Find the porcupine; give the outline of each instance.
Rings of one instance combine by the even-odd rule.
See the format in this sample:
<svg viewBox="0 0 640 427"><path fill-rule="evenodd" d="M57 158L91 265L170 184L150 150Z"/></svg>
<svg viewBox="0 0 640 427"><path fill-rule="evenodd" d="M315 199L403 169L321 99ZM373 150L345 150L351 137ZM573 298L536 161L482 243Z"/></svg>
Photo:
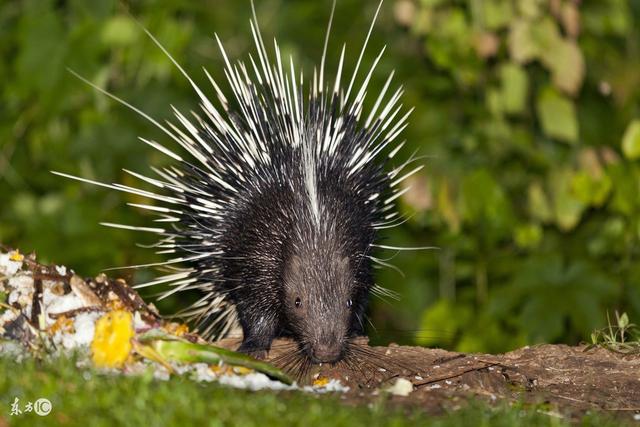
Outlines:
<svg viewBox="0 0 640 427"><path fill-rule="evenodd" d="M159 233L158 252L177 255L164 264L185 266L140 287L164 283L172 286L166 295L190 289L202 290L204 296L182 314L195 320L203 336L222 337L238 322L244 335L239 350L263 358L275 337L293 337L301 352L314 363L341 361L352 339L364 334L364 315L370 293L388 295L387 290L373 283L372 263L387 264L371 254L374 248L405 249L378 244L377 230L398 225L402 220L395 208L395 200L409 188L400 189L399 184L423 166L405 172L412 159L388 171L387 165L405 143L393 143L406 126L411 110L404 112L400 101L402 86L389 93L394 72L389 75L369 112L363 117L363 104L369 82L384 50L383 46L358 88L355 81L382 2L378 6L346 90L341 81L346 49L343 44L335 79L330 85L325 79L325 60L335 5L334 1L319 69L314 71L305 103L303 73L297 74L291 57L287 68L283 63L278 44L274 41L275 64L271 62L259 29L254 6L250 25L257 52L257 62L251 54L248 68L244 62L231 63L217 34L216 39L225 63L225 73L233 97L230 103L217 83L205 69L220 105L216 107L163 46L145 28L146 32L188 80L199 98L202 117L193 112L195 123L173 108L181 127L168 122L166 126L120 98L70 71L94 88L130 108L154 124L187 153L189 159L152 140L139 138L177 162L177 167L153 168L156 178L125 170L128 174L165 191L158 193L118 184L107 184L56 172L60 175L159 201L159 205L129 204L161 215L159 221L169 223L171 227L138 227L107 223L103 225Z"/></svg>

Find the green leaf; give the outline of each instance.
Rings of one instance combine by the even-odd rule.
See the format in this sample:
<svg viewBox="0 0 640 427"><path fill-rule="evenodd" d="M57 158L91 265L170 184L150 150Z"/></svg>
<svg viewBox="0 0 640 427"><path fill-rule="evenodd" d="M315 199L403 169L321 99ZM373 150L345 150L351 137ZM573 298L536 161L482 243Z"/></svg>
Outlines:
<svg viewBox="0 0 640 427"><path fill-rule="evenodd" d="M484 169L479 169L463 177L462 188L463 216L469 223L481 224L484 226L491 226L493 230L505 231L513 219L512 214L511 207L502 188L488 170ZM484 231L491 231L491 228Z"/></svg>
<svg viewBox="0 0 640 427"><path fill-rule="evenodd" d="M542 186L539 182L532 182L528 188L528 210L531 217L545 223L551 221L553 218L553 212L546 194Z"/></svg>
<svg viewBox="0 0 640 427"><path fill-rule="evenodd" d="M445 1L443 0L420 0L421 5L426 8L432 8L437 6L443 3Z"/></svg>
<svg viewBox="0 0 640 427"><path fill-rule="evenodd" d="M501 91L495 88L488 88L486 92L486 101L487 107L493 116L498 117L502 117L504 108L502 98Z"/></svg>
<svg viewBox="0 0 640 427"><path fill-rule="evenodd" d="M520 14L526 17L531 19L536 18L541 14L543 2L539 0L520 0L516 3Z"/></svg>
<svg viewBox="0 0 640 427"><path fill-rule="evenodd" d="M39 91L38 100L41 104L45 96L58 96L59 82L64 72L65 60L69 46L64 28L64 14L56 13L51 2L34 2L31 7L25 7L25 14L21 18L20 30L16 35L19 41L16 53L16 69L11 85Z"/></svg>
<svg viewBox="0 0 640 427"><path fill-rule="evenodd" d="M530 22L521 19L514 21L511 25L508 40L508 45L511 58L518 63L524 64L536 58L539 51L534 39L531 34Z"/></svg>
<svg viewBox="0 0 640 427"><path fill-rule="evenodd" d="M584 31L591 33L597 36L608 36L612 35L619 36L625 36L633 25L634 15L629 9L633 2L626 0L609 0L593 2L590 7L590 13L584 13L581 15Z"/></svg>
<svg viewBox="0 0 640 427"><path fill-rule="evenodd" d="M104 44L108 46L124 46L131 45L137 41L139 31L134 21L130 18L126 16L116 16L106 21L102 29L101 38Z"/></svg>
<svg viewBox="0 0 640 427"><path fill-rule="evenodd" d="M455 305L450 301L445 299L441 299L429 307L423 312L420 327L420 331L416 336L416 342L421 345L432 345L436 344L445 345L450 345L461 326L467 323L471 318L471 314L468 307Z"/></svg>
<svg viewBox="0 0 640 427"><path fill-rule="evenodd" d="M539 224L526 224L518 227L515 231L514 239L517 245L522 248L533 248L537 246L542 239L543 231Z"/></svg>
<svg viewBox="0 0 640 427"><path fill-rule="evenodd" d="M489 352L491 353L500 352L505 345L510 348L518 348L527 342L525 334L521 333L514 333L514 331L504 327L504 324L494 317L489 315L486 311L475 314L461 329L461 335L459 343L456 345L455 350L460 352L467 353Z"/></svg>
<svg viewBox="0 0 640 427"><path fill-rule="evenodd" d="M534 23L530 26L531 36L539 54L543 56L551 49L555 48L561 39L561 35L556 21L551 16L547 16L542 19Z"/></svg>
<svg viewBox="0 0 640 427"><path fill-rule="evenodd" d="M635 119L628 125L626 130L622 139L622 150L626 158L634 160L640 158L640 119Z"/></svg>
<svg viewBox="0 0 640 427"><path fill-rule="evenodd" d="M578 125L575 108L573 102L560 94L551 87L547 87L540 92L537 101L537 112L539 121L544 132L547 136L569 143L574 144L578 141Z"/></svg>
<svg viewBox="0 0 640 427"><path fill-rule="evenodd" d="M450 182L445 179L440 182L437 198L437 206L438 212L446 222L450 229L456 235L460 229L460 214L454 198Z"/></svg>
<svg viewBox="0 0 640 427"><path fill-rule="evenodd" d="M569 322L587 338L589 333L598 326L605 307L612 302L618 294L618 289L611 278L596 266L583 259L564 260L558 253L545 256L536 255L524 262L517 270L517 274L508 292L516 305L512 308L517 310L520 327L529 333L530 342L547 342L555 340L562 335Z"/></svg>
<svg viewBox="0 0 640 427"><path fill-rule="evenodd" d="M617 212L629 217L635 214L640 207L640 200L638 197L638 186L640 182L640 177L629 164L621 163L609 165L606 170L611 179L613 184L613 196L610 204L612 211Z"/></svg>
<svg viewBox="0 0 640 427"><path fill-rule="evenodd" d="M503 65L500 69L500 74L502 85L502 105L505 112L512 114L516 114L524 112L526 104L528 89L528 76L521 66L514 63L510 63Z"/></svg>
<svg viewBox="0 0 640 427"><path fill-rule="evenodd" d="M576 95L580 89L585 75L585 62L581 51L575 41L566 40L559 38L549 42L553 44L547 49L542 50L541 60L552 73L552 83L559 89L571 95Z"/></svg>
<svg viewBox="0 0 640 427"><path fill-rule="evenodd" d="M457 74L462 71L461 63L467 59L473 51L472 42L472 35L467 18L464 12L461 8L452 8L441 11L436 14L435 31L426 40L425 44L428 53L435 64L442 68L449 69Z"/></svg>
<svg viewBox="0 0 640 427"><path fill-rule="evenodd" d="M628 316L626 312L623 312L622 315L619 316L617 320L618 326L621 329L623 329L629 326L629 320Z"/></svg>
<svg viewBox="0 0 640 427"><path fill-rule="evenodd" d="M482 8L482 15L484 26L489 29L494 30L498 30L505 26L511 21L513 13L513 8L511 0L486 0L481 2Z"/></svg>
<svg viewBox="0 0 640 427"><path fill-rule="evenodd" d="M187 363L203 363L214 364L221 361L229 365L246 367L263 373L286 384L292 384L292 379L283 372L268 363L255 359L250 356L223 348L207 344L192 343L182 338L168 334L160 330L155 329L137 337L139 341L150 346L163 358L169 361L177 361Z"/></svg>
<svg viewBox="0 0 640 427"><path fill-rule="evenodd" d="M554 212L557 225L564 231L572 230L578 223L582 214L586 207L586 204L580 201L574 194L572 190L572 181L575 174L569 169L563 169L550 174L548 187L551 188L554 207Z"/></svg>
<svg viewBox="0 0 640 427"><path fill-rule="evenodd" d="M580 170L572 178L572 185L573 194L583 203L594 206L599 207L605 202L611 191L612 186L612 182L610 177L606 175L602 175L599 177L594 177L585 170Z"/></svg>

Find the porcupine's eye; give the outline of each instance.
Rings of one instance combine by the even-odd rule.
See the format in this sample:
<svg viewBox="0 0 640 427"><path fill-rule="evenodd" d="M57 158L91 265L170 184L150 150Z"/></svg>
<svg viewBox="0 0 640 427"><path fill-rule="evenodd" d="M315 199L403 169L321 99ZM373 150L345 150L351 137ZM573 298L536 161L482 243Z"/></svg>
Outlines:
<svg viewBox="0 0 640 427"><path fill-rule="evenodd" d="M295 305L298 309L301 305L301 300L299 297L295 299Z"/></svg>
<svg viewBox="0 0 640 427"><path fill-rule="evenodd" d="M353 303L352 299L349 299L347 302L347 307L350 308L352 307Z"/></svg>

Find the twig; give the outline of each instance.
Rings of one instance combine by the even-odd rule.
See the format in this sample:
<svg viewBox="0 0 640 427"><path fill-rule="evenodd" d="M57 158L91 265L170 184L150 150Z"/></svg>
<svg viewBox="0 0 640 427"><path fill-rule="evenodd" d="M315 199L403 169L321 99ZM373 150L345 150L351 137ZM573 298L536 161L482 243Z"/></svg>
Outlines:
<svg viewBox="0 0 640 427"><path fill-rule="evenodd" d="M500 365L497 363L493 363L479 367L470 368L456 374L440 377L435 379L431 379L419 382L414 384L415 388L435 383L455 378L459 377L467 373L480 371L480 370L489 368L490 367Z"/></svg>

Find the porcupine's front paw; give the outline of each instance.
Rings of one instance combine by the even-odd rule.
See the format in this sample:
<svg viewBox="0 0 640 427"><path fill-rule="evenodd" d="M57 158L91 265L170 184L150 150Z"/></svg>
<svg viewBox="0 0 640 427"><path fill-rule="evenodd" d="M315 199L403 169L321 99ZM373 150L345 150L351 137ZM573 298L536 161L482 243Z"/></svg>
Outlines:
<svg viewBox="0 0 640 427"><path fill-rule="evenodd" d="M246 350L240 349L237 351L239 351L254 358L254 359L261 360L267 360L268 350L262 349L256 349Z"/></svg>
<svg viewBox="0 0 640 427"><path fill-rule="evenodd" d="M256 359L263 360L267 359L268 351L268 347L263 345L259 346L252 342L244 341L240 346L237 351L249 355Z"/></svg>
<svg viewBox="0 0 640 427"><path fill-rule="evenodd" d="M257 359L266 359L268 353L275 335L275 322L268 320L274 318L263 313L259 316L251 316L259 311L256 310L245 309L240 319L240 321L243 331L243 341L237 351L247 354Z"/></svg>

